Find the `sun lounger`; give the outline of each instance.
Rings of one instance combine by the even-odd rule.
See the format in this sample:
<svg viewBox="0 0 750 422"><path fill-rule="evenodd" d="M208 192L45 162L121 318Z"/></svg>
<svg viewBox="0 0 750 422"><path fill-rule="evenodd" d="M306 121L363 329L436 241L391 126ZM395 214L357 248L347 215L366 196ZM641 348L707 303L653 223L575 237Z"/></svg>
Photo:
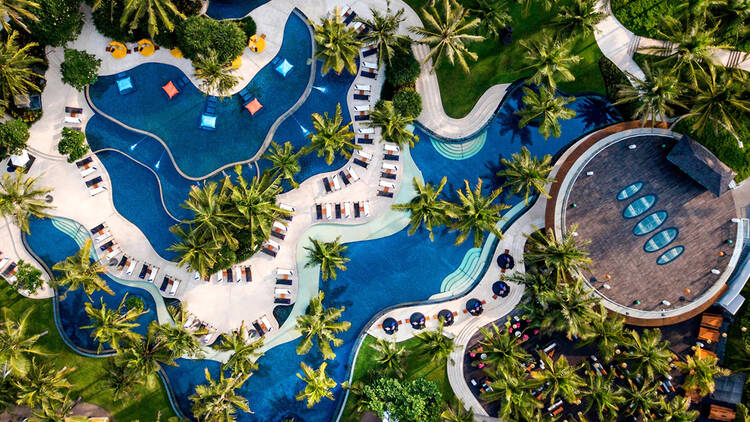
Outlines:
<svg viewBox="0 0 750 422"><path fill-rule="evenodd" d="M339 177L340 175L342 182L345 184L343 185L348 185L351 183L348 176L346 174L342 169L340 172L339 170Z"/></svg>
<svg viewBox="0 0 750 422"><path fill-rule="evenodd" d="M75 163L77 167L84 167L93 162L93 161L92 157L87 157L87 158L80 160Z"/></svg>
<svg viewBox="0 0 750 422"><path fill-rule="evenodd" d="M377 75L377 74L372 72L366 71L363 70L360 74L361 76L373 79L376 79Z"/></svg>
<svg viewBox="0 0 750 422"><path fill-rule="evenodd" d="M193 324L195 320L195 317L192 315L190 315L183 326L184 329L189 329Z"/></svg>
<svg viewBox="0 0 750 422"><path fill-rule="evenodd" d="M133 272L137 264L137 261L133 259L132 258L128 266L127 267L126 274L130 276Z"/></svg>
<svg viewBox="0 0 750 422"><path fill-rule="evenodd" d="M114 244L115 243L111 240L110 240L105 243L101 245L100 246L100 250L103 251L110 249Z"/></svg>
<svg viewBox="0 0 750 422"><path fill-rule="evenodd" d="M263 315L260 319L262 326L265 330L266 331L272 331L273 329L273 327L270 322L267 316L265 315Z"/></svg>
<svg viewBox="0 0 750 422"><path fill-rule="evenodd" d="M285 220L292 221L292 217L295 211L295 208L291 206L284 204L278 204L281 209L288 211L290 215L284 217Z"/></svg>
<svg viewBox="0 0 750 422"><path fill-rule="evenodd" d="M106 256L106 259L110 259L115 257L116 256L121 252L119 248L116 247L110 251Z"/></svg>
<svg viewBox="0 0 750 422"><path fill-rule="evenodd" d="M361 127L358 129L358 133L363 134L374 134L374 128L370 127Z"/></svg>
<svg viewBox="0 0 750 422"><path fill-rule="evenodd" d="M316 218L317 220L321 220L323 216L322 211L322 206L321 204L317 204L315 205L316 213Z"/></svg>
<svg viewBox="0 0 750 422"><path fill-rule="evenodd" d="M291 290L284 288L275 287L274 292L275 296L287 295L291 296Z"/></svg>
<svg viewBox="0 0 750 422"><path fill-rule="evenodd" d="M384 160L394 161L398 161L399 159L399 155L389 154L384 154L383 159L384 157Z"/></svg>
<svg viewBox="0 0 750 422"><path fill-rule="evenodd" d="M81 125L82 123L82 119L77 117L67 116L64 119L64 124L69 125Z"/></svg>
<svg viewBox="0 0 750 422"><path fill-rule="evenodd" d="M232 268L232 270L234 274L234 279L238 282L242 281L243 280L242 275L242 271L240 267L238 266L236 266Z"/></svg>
<svg viewBox="0 0 750 422"><path fill-rule="evenodd" d="M277 304L291 304L291 300L289 299L276 298L275 300L274 298L274 303Z"/></svg>
<svg viewBox="0 0 750 422"><path fill-rule="evenodd" d="M223 276L223 271L219 271L215 274L216 276L216 282L218 283L222 282L224 277Z"/></svg>
<svg viewBox="0 0 750 422"><path fill-rule="evenodd" d="M103 192L108 189L107 188L102 186L103 187L99 187L92 189L89 190L90 196L95 196L102 192Z"/></svg>
<svg viewBox="0 0 750 422"><path fill-rule="evenodd" d="M344 24L347 25L353 21L356 17L356 14L350 7L347 12L344 15Z"/></svg>
<svg viewBox="0 0 750 422"><path fill-rule="evenodd" d="M381 172L381 178L389 179L394 180L397 178L396 174L392 173L389 173Z"/></svg>
<svg viewBox="0 0 750 422"><path fill-rule="evenodd" d="M333 192L329 181L327 177L323 177L322 181L326 192L327 193Z"/></svg>
<svg viewBox="0 0 750 422"><path fill-rule="evenodd" d="M223 270L223 272L226 276L228 284L229 283L233 282L234 280L233 272L232 272L231 268L228 270Z"/></svg>
<svg viewBox="0 0 750 422"><path fill-rule="evenodd" d="M159 268L157 268L153 267L155 268L150 268L151 273L150 273L148 281L153 282L155 279L159 271Z"/></svg>
<svg viewBox="0 0 750 422"><path fill-rule="evenodd" d="M362 66L367 69L378 70L378 68L377 63L370 62L366 61L362 61Z"/></svg>
<svg viewBox="0 0 750 422"><path fill-rule="evenodd" d="M355 218L359 218L360 216L360 206L359 202L354 202L353 204L354 216Z"/></svg>
<svg viewBox="0 0 750 422"><path fill-rule="evenodd" d="M2 257L4 258L0 259L0 270L1 270L6 266L9 261L9 258L7 257Z"/></svg>
<svg viewBox="0 0 750 422"><path fill-rule="evenodd" d="M103 243L111 239L112 237L111 233L107 231L105 231L95 237L95 242L98 244Z"/></svg>
<svg viewBox="0 0 750 422"><path fill-rule="evenodd" d="M101 176L99 176L84 182L88 188L94 186L99 183L103 180Z"/></svg>
<svg viewBox="0 0 750 422"><path fill-rule="evenodd" d="M292 280L289 280L277 279L276 283L282 285L291 285L293 284Z"/></svg>
<svg viewBox="0 0 750 422"><path fill-rule="evenodd" d="M327 219L331 219L333 216L333 208L331 203L327 203L326 205L325 203L326 217Z"/></svg>
<svg viewBox="0 0 750 422"><path fill-rule="evenodd" d="M339 190L341 189L341 184L339 183L339 179L337 174L333 174L333 175L331 178L331 179L333 183L333 188L338 191Z"/></svg>
<svg viewBox="0 0 750 422"><path fill-rule="evenodd" d="M164 291L166 291L166 289L169 283L169 281L168 277L165 276L160 286L159 290Z"/></svg>
<svg viewBox="0 0 750 422"><path fill-rule="evenodd" d="M396 187L396 185L392 182L384 180L380 180L379 182L379 186L391 189L395 189Z"/></svg>
<svg viewBox="0 0 750 422"><path fill-rule="evenodd" d="M394 194L392 192L384 191L378 191L378 193L377 195L382 197L393 198Z"/></svg>
<svg viewBox="0 0 750 422"><path fill-rule="evenodd" d="M382 167L384 171L389 171L394 172L398 170L398 166L396 164L388 163L384 163L383 162Z"/></svg>
<svg viewBox="0 0 750 422"><path fill-rule="evenodd" d="M258 321L254 321L252 324L254 328L255 328L259 335L263 336L265 333L265 332L260 325Z"/></svg>
<svg viewBox="0 0 750 422"><path fill-rule="evenodd" d="M385 143L383 147L385 151L396 154L400 152L400 148L397 145L393 144Z"/></svg>
<svg viewBox="0 0 750 422"><path fill-rule="evenodd" d="M98 233L102 232L104 228L104 224L102 223L89 230L92 235Z"/></svg>
<svg viewBox="0 0 750 422"><path fill-rule="evenodd" d="M6 278L12 274L13 274L17 266L17 262L13 262L3 271L2 276Z"/></svg>
<svg viewBox="0 0 750 422"><path fill-rule="evenodd" d="M354 101L355 100L369 101L370 97L369 95L361 94L354 94L353 97Z"/></svg>
<svg viewBox="0 0 750 422"><path fill-rule="evenodd" d="M365 162L359 159L356 158L352 160L354 163L363 167L366 168L368 167L368 164Z"/></svg>
<svg viewBox="0 0 750 422"><path fill-rule="evenodd" d="M139 279L144 279L148 270L149 269L147 264L144 263L144 264L138 276Z"/></svg>
<svg viewBox="0 0 750 422"><path fill-rule="evenodd" d="M336 203L335 206L335 211L336 219L341 219L341 205L338 203Z"/></svg>
<svg viewBox="0 0 750 422"><path fill-rule="evenodd" d="M351 204L350 202L346 202L345 204L344 202L344 217L347 218L351 218Z"/></svg>
<svg viewBox="0 0 750 422"><path fill-rule="evenodd" d="M371 85L361 84L355 84L354 86L355 90L357 90L363 92L370 92L371 90Z"/></svg>
<svg viewBox="0 0 750 422"><path fill-rule="evenodd" d="M355 171L352 167L353 166L348 166L347 169L346 169L349 176L351 182L355 182L355 181L359 180L359 177Z"/></svg>
<svg viewBox="0 0 750 422"><path fill-rule="evenodd" d="M275 257L276 257L277 253L274 251L264 247L262 250L262 252L270 256Z"/></svg>
<svg viewBox="0 0 750 422"><path fill-rule="evenodd" d="M65 113L74 114L79 114L83 113L83 109L78 107L76 107L66 106L64 109Z"/></svg>
<svg viewBox="0 0 750 422"><path fill-rule="evenodd" d="M379 49L375 48L371 48L362 52L362 56L364 57L368 57L377 53Z"/></svg>
<svg viewBox="0 0 750 422"><path fill-rule="evenodd" d="M213 333L209 333L204 336L203 337L201 341L206 345L207 345L210 343L212 339L214 334Z"/></svg>
<svg viewBox="0 0 750 422"><path fill-rule="evenodd" d="M371 117L368 115L355 115L354 117L354 121L367 121L371 120Z"/></svg>
<svg viewBox="0 0 750 422"><path fill-rule="evenodd" d="M246 282L252 282L252 274L251 267L249 266L245 267L243 267L242 272Z"/></svg>
<svg viewBox="0 0 750 422"><path fill-rule="evenodd" d="M278 268L276 268L275 272L277 280L282 279L289 279L294 276L294 271L290 269Z"/></svg>
<svg viewBox="0 0 750 422"><path fill-rule="evenodd" d="M92 167L94 166L83 169L80 173L82 178L85 178L97 171L97 167Z"/></svg>
<svg viewBox="0 0 750 422"><path fill-rule="evenodd" d="M127 262L127 257L125 256L123 256L116 267L118 271L122 271L124 269L125 265Z"/></svg>
<svg viewBox="0 0 750 422"><path fill-rule="evenodd" d="M352 109L356 112L365 112L370 111L370 105L368 104L362 104L360 105L355 105Z"/></svg>
<svg viewBox="0 0 750 422"><path fill-rule="evenodd" d="M369 145L373 144L373 139L366 137L362 137L364 138L357 138L357 143L360 144L365 145Z"/></svg>
<svg viewBox="0 0 750 422"><path fill-rule="evenodd" d="M364 216L367 217L370 215L370 205L369 201L365 201L363 204L363 206Z"/></svg>
<svg viewBox="0 0 750 422"><path fill-rule="evenodd" d="M180 281L176 280L175 279L169 292L170 297L171 296L174 296L180 284Z"/></svg>

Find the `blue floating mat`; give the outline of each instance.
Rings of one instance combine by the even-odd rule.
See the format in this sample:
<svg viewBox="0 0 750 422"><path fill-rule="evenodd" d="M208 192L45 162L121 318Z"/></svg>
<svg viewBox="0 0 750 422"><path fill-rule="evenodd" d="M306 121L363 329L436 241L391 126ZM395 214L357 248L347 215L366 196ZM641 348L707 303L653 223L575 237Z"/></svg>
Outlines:
<svg viewBox="0 0 750 422"><path fill-rule="evenodd" d="M292 70L294 66L289 62L285 59L284 59L276 66L275 70L280 74L285 77Z"/></svg>
<svg viewBox="0 0 750 422"><path fill-rule="evenodd" d="M201 118L201 121L200 128L206 130L215 130L217 117L213 115L203 114Z"/></svg>
<svg viewBox="0 0 750 422"><path fill-rule="evenodd" d="M122 95L129 93L135 90L132 80L130 76L125 77L117 80L116 82L118 89L119 93Z"/></svg>

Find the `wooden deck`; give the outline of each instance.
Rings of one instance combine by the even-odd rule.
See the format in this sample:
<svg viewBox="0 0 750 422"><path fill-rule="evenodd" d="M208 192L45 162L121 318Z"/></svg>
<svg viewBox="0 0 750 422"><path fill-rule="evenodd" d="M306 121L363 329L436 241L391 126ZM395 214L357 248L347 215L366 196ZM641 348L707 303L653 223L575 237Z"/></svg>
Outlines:
<svg viewBox="0 0 750 422"><path fill-rule="evenodd" d="M712 268L723 271L730 259L733 247L725 242L735 237L735 225L730 220L736 215L731 191L718 198L695 182L667 160L666 155L675 141L669 138L644 136L614 144L601 151L588 163L572 186L565 208L565 224L568 229L577 223L579 238L592 240L588 247L593 264L586 276L597 279L592 285L611 300L621 305L649 311L655 311L682 306L704 294L720 277L711 273ZM646 215L660 210L668 211L668 218L659 228L643 236L635 236L632 229ZM655 252L645 252L644 245L649 238L664 228L676 227L679 231L677 238L667 246ZM622 212L633 200L649 194L657 195L656 202L651 209L636 218L625 219ZM679 245L686 247L684 253L668 265L656 265L657 256L671 247ZM645 184L635 196L619 202L616 195L625 187L639 181ZM636 150L628 150L629 144L637 144ZM593 176L585 176L588 171L594 171ZM662 305L663 300L670 302L670 306Z"/></svg>

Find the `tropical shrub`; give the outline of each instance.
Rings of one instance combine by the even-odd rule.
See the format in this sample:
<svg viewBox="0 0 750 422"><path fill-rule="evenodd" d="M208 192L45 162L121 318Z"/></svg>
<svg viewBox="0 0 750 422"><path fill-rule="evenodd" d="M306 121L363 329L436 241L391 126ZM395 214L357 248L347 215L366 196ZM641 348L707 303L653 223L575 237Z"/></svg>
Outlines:
<svg viewBox="0 0 750 422"><path fill-rule="evenodd" d="M401 422L437 422L443 407L442 396L438 388L434 383L423 378L419 378L406 382L402 382L394 378L379 378L369 385L364 386L364 400L367 408L382 418L385 412L389 412L391 420L397 420Z"/></svg>
<svg viewBox="0 0 750 422"><path fill-rule="evenodd" d="M611 0L611 7L617 19L626 27L638 35L661 39L657 31L664 16L677 16L676 8L682 2L678 1L646 0Z"/></svg>
<svg viewBox="0 0 750 422"><path fill-rule="evenodd" d="M417 93L414 89L408 88L400 90L394 95L392 100L395 108L399 113L416 118L422 112L422 99L419 93Z"/></svg>
<svg viewBox="0 0 750 422"><path fill-rule="evenodd" d="M128 296L125 302L125 306L128 311L133 310L140 312L145 309L145 305L142 299L138 296L132 295L133 296Z"/></svg>
<svg viewBox="0 0 750 422"><path fill-rule="evenodd" d="M95 83L98 78L98 71L102 61L94 55L83 51L71 49L65 49L64 55L65 59L61 65L62 81L74 87L81 92L86 86Z"/></svg>
<svg viewBox="0 0 750 422"><path fill-rule="evenodd" d="M184 21L177 30L177 44L184 56L192 60L196 60L201 56L208 56L215 53L218 59L223 63L228 63L241 54L246 46L247 36L236 22L227 20L218 21L204 16L193 16Z"/></svg>
<svg viewBox="0 0 750 422"><path fill-rule="evenodd" d="M5 158L11 155L20 153L25 147L30 135L29 132L28 125L20 119L13 119L15 120L10 120L0 125L0 157Z"/></svg>
<svg viewBox="0 0 750 422"><path fill-rule="evenodd" d="M198 0L172 0L172 2L179 12L188 17L197 15L200 11L202 6L202 2Z"/></svg>
<svg viewBox="0 0 750 422"><path fill-rule="evenodd" d="M27 19L26 23L34 38L42 45L47 46L62 46L69 41L75 40L80 33L83 25L83 14L78 10L81 4L81 0L38 0L39 8L33 12L39 20L35 21Z"/></svg>
<svg viewBox="0 0 750 422"><path fill-rule="evenodd" d="M420 62L415 58L412 49L408 48L404 50L398 50L386 67L386 80L395 87L413 86L420 73Z"/></svg>
<svg viewBox="0 0 750 422"><path fill-rule="evenodd" d="M16 280L11 284L17 289L26 291L30 294L34 294L43 284L42 275L42 271L32 265L21 260L19 260L16 269Z"/></svg>
<svg viewBox="0 0 750 422"><path fill-rule="evenodd" d="M701 134L696 133L691 130L691 127L695 122L693 118L687 118L680 121L675 128L675 131L689 136L706 147L724 163L732 169L737 174L735 179L738 183L743 180L750 177L750 147L746 142L744 148L739 148L736 139L729 133L725 130L721 129L717 132L710 130L706 130ZM750 139L750 128L746 122L736 130L739 138L745 140Z"/></svg>
<svg viewBox="0 0 750 422"><path fill-rule="evenodd" d="M93 11L93 21L97 31L106 37L122 42L132 42L144 38L148 38L147 32L143 24L137 29L132 31L126 26L120 25L121 20L124 8L124 0L101 0L99 7ZM167 31L160 31L160 34L169 32Z"/></svg>
<svg viewBox="0 0 750 422"><path fill-rule="evenodd" d="M89 151L89 147L85 142L85 135L80 131L67 127L62 129L62 136L60 141L58 144L58 153L68 156L67 161L71 163L80 159Z"/></svg>
<svg viewBox="0 0 750 422"><path fill-rule="evenodd" d="M637 106L635 103L623 103L615 104L619 99L618 94L620 85L629 84L630 82L625 74L610 60L603 56L598 62L600 71L602 75L608 100L613 103L622 116L634 116L634 111Z"/></svg>
<svg viewBox="0 0 750 422"><path fill-rule="evenodd" d="M249 15L239 21L239 25L245 34L248 38L256 33L257 29L257 26L255 22L252 17Z"/></svg>

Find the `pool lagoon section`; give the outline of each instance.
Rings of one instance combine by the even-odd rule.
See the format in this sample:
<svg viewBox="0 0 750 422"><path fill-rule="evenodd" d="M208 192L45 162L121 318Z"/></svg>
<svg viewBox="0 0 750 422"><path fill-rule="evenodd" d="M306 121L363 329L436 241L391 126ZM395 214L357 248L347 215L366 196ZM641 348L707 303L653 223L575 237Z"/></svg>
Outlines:
<svg viewBox="0 0 750 422"><path fill-rule="evenodd" d="M88 352L96 352L98 344L90 335L93 330L80 328L90 324L90 320L84 310L84 304L90 300L82 289L71 291L61 288L58 292L58 304L57 311L59 316L60 328L67 338L77 347ZM53 265L76 253L80 248L74 239L56 227L51 219L41 219L31 218L30 223L30 235L24 235L28 245L37 257L42 260L47 267L51 269ZM118 283L106 275L101 275L115 295L99 291L94 293L91 298L94 305L100 308L102 299L109 309L115 309L126 295L137 296L143 300L147 312L134 321L140 325L133 330L141 335L145 334L148 326L151 321L157 320L157 313L156 304L152 295L144 289L133 287ZM104 350L109 349L109 344L104 344Z"/></svg>
<svg viewBox="0 0 750 422"><path fill-rule="evenodd" d="M270 63L261 69L245 88L262 103L263 109L253 116L243 109L240 97L236 94L218 101L216 108L217 121L215 131L200 130L199 125L206 101L206 96L191 83L186 84L181 93L169 100L161 87L168 82L180 80L185 74L174 66L157 63L146 63L124 72L132 78L136 90L123 96L119 93L115 83L116 75L102 76L89 89L89 97L94 106L102 112L126 125L155 135L166 144L180 170L190 177L200 178L230 163L248 160L259 150L274 122L294 105L303 94L310 80L312 43L309 26L295 13L291 13L286 23L283 42L277 57L283 57L294 65L294 69L285 77L281 76Z"/></svg>
<svg viewBox="0 0 750 422"><path fill-rule="evenodd" d="M271 0L210 0L205 14L216 20L231 19L236 19L243 18L253 10L269 2Z"/></svg>

